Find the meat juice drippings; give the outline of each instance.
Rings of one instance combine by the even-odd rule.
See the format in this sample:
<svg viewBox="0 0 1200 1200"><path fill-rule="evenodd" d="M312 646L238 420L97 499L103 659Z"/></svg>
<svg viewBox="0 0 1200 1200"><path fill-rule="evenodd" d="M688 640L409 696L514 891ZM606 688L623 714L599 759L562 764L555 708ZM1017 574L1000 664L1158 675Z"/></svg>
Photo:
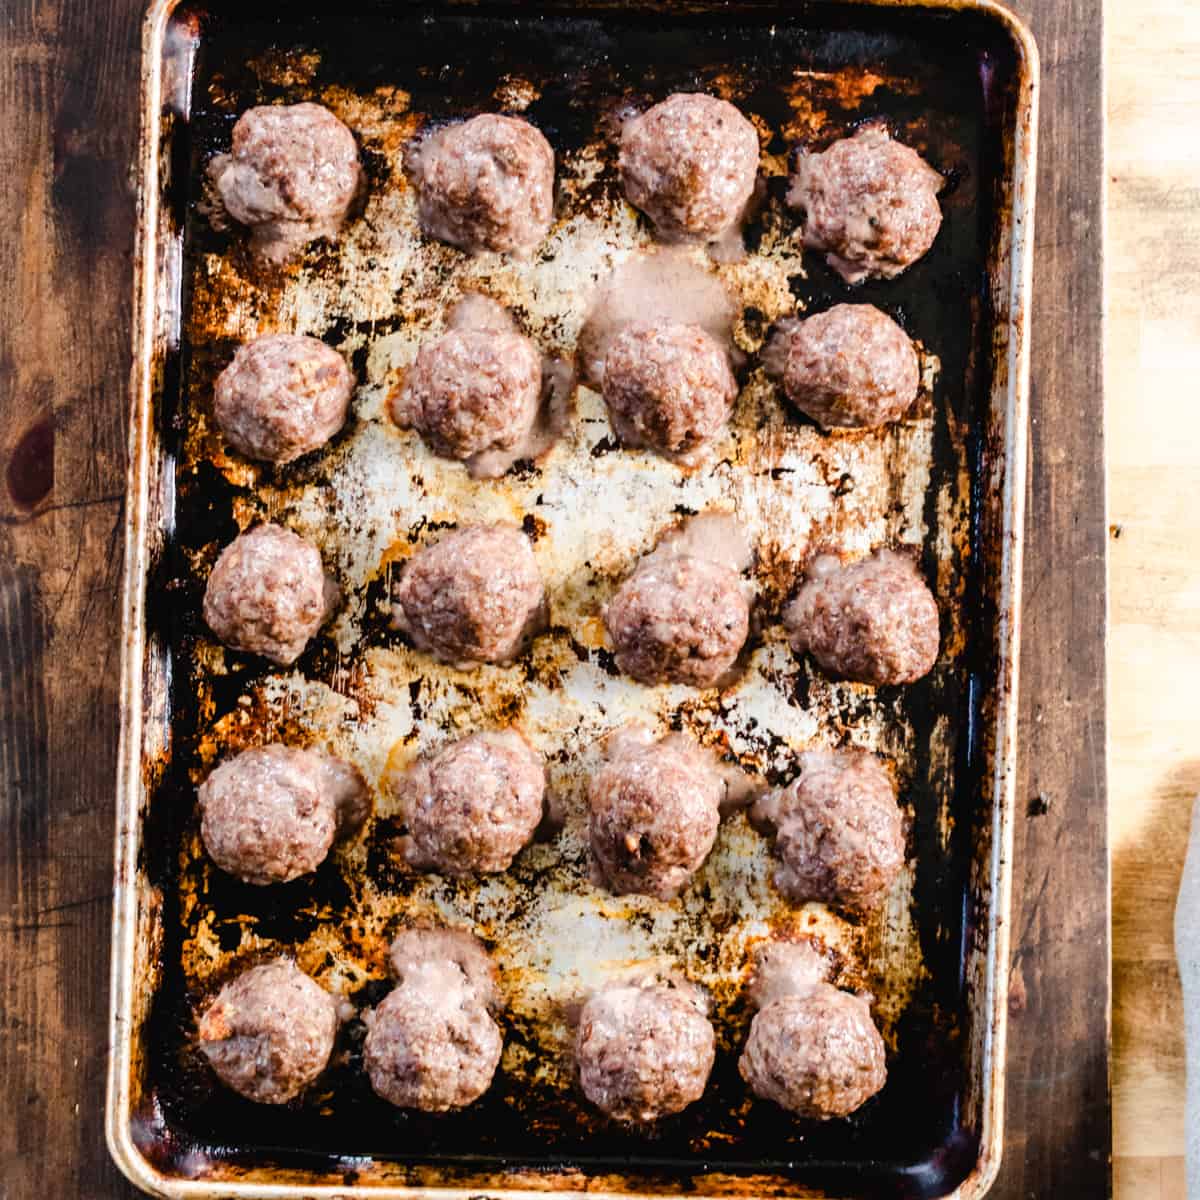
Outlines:
<svg viewBox="0 0 1200 1200"><path fill-rule="evenodd" d="M617 267L599 286L579 337L578 350L580 374L589 387L599 392L603 387L604 363L611 341L630 324L667 321L698 326L715 339L734 357L733 333L737 310L722 282L711 272L700 266L685 248L665 248L632 257Z"/></svg>

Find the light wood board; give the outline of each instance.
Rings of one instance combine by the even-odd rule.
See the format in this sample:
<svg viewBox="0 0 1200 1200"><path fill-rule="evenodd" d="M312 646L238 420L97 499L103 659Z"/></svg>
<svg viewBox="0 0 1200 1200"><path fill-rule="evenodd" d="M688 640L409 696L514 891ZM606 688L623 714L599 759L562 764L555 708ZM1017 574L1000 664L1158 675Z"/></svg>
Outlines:
<svg viewBox="0 0 1200 1200"><path fill-rule="evenodd" d="M1173 913L1193 798L1200 790L1200 726L1195 688L1200 666L1200 140L1193 130L1200 104L1200 5L1191 0L1113 0L1108 7L1108 291L1107 385L1110 488L1110 823L1113 860L1114 1140L1116 1190L1119 1200L1183 1200L1184 1074L1181 1001L1172 945Z"/></svg>

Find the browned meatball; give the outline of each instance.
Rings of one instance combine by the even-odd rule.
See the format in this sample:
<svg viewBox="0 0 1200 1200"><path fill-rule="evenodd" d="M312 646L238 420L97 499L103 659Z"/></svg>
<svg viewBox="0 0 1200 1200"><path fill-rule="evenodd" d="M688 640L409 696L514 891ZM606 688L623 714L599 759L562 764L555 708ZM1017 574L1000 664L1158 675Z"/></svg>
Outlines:
<svg viewBox="0 0 1200 1200"><path fill-rule="evenodd" d="M219 376L215 388L214 413L218 426L233 447L248 458L286 464L324 445L344 425L354 384L353 375L341 355L315 338L286 334L264 336L240 347L231 362Z"/></svg>
<svg viewBox="0 0 1200 1200"><path fill-rule="evenodd" d="M756 1094L803 1118L823 1120L850 1115L883 1087L886 1080L885 1047L871 1017L867 1000L818 981L808 991L783 996L766 1005L755 1015L739 1064L739 1073Z"/></svg>
<svg viewBox="0 0 1200 1200"><path fill-rule="evenodd" d="M502 1053L502 1035L489 1010L498 1006L493 969L484 950L470 934L435 930L411 930L401 934L392 947L391 962L398 981L396 987L365 1019L369 1029L364 1044L364 1064L372 1087L379 1096L396 1106L434 1112L462 1108L477 1100L489 1087Z"/></svg>
<svg viewBox="0 0 1200 1200"><path fill-rule="evenodd" d="M759 158L759 141L754 127L731 103L705 94L677 93L627 123L622 132L619 167L627 200L649 216L663 240L715 240L739 222L755 187Z"/></svg>
<svg viewBox="0 0 1200 1200"><path fill-rule="evenodd" d="M939 647L939 618L936 602L910 557L880 549L870 556L844 566L835 556L819 556L808 570L807 577L784 612L784 624L796 654L810 653L823 669L834 676L875 685L911 683L927 674L937 659Z"/></svg>
<svg viewBox="0 0 1200 1200"><path fill-rule="evenodd" d="M507 731L474 734L455 742L431 757L417 763L392 782L398 814L407 830L400 851L412 868L454 875L501 872L508 868L516 854L530 841L543 816L545 784L544 764L518 733Z"/></svg>
<svg viewBox="0 0 1200 1200"><path fill-rule="evenodd" d="M208 853L219 868L251 884L262 885L285 882L315 870L325 860L335 836L356 830L369 810L369 793L361 774L352 766L324 753L275 744L244 751L216 767L199 789L202 840Z"/></svg>
<svg viewBox="0 0 1200 1200"><path fill-rule="evenodd" d="M824 901L859 913L876 907L889 891L904 861L903 823L892 779L881 763L871 754L854 751L809 751L797 756L797 776L786 788L759 796L752 813L755 823L777 833L776 851L781 861L775 873L775 884L791 899Z"/></svg>
<svg viewBox="0 0 1200 1200"><path fill-rule="evenodd" d="M920 375L918 358L912 342L898 324L874 306L842 304L802 320L786 323L776 336L780 339L777 350L783 360L782 385L786 396L797 409L824 427L873 428L902 418L917 396Z"/></svg>
<svg viewBox="0 0 1200 1200"><path fill-rule="evenodd" d="M612 427L625 446L649 448L684 463L693 462L726 425L739 390L726 352L714 338L699 326L661 320L633 323L612 339L605 354L602 390Z"/></svg>
<svg viewBox="0 0 1200 1200"><path fill-rule="evenodd" d="M324 107L310 102L289 106L256 107L245 111L234 126L231 154L219 156L212 164L211 177L226 211L236 221L251 228L254 248L272 259L286 258L312 239L336 234L363 181L357 146L350 130Z"/></svg>
<svg viewBox="0 0 1200 1200"><path fill-rule="evenodd" d="M588 1100L613 1119L629 1123L648 1123L683 1110L702 1096L714 1062L715 1038L703 997L694 986L646 982L607 987L590 998L582 1010L575 1049L581 1087Z"/></svg>
<svg viewBox="0 0 1200 1200"><path fill-rule="evenodd" d="M885 128L875 124L862 127L852 136L838 141L821 154L800 153L787 197L790 204L803 211L803 235L806 246L825 251L828 264L848 283L855 284L869 277L894 278L929 251L943 220L937 197L944 184L942 177L909 147L893 140Z"/></svg>
<svg viewBox="0 0 1200 1200"><path fill-rule="evenodd" d="M592 779L589 790L590 815L589 840L599 876L614 894L638 893L669 900L679 894L706 859L714 843L720 820L720 807L726 796L726 783L705 751L681 735L672 735L656 743L645 730L623 731L610 743L608 760Z"/></svg>
<svg viewBox="0 0 1200 1200"><path fill-rule="evenodd" d="M250 1100L262 1103L281 1104L294 1098L317 1078L328 1063L338 1027L337 1005L333 997L285 958L249 969L223 987L199 1021L199 1046L220 1079L228 1087Z"/></svg>
<svg viewBox="0 0 1200 1200"><path fill-rule="evenodd" d="M528 540L515 526L500 525L472 526L446 534L437 542L421 550L409 561L394 594L393 624L408 633L418 648L448 662L460 665L511 662L546 623L546 605L543 583Z"/></svg>
<svg viewBox="0 0 1200 1200"><path fill-rule="evenodd" d="M400 426L415 428L437 455L465 461L493 450L511 450L527 438L538 414L542 387L541 357L531 341L515 330L467 329L453 329L422 347L393 406L393 418Z"/></svg>
<svg viewBox="0 0 1200 1200"><path fill-rule="evenodd" d="M210 575L203 603L203 617L216 636L231 649L258 654L283 667L295 661L341 600L338 586L325 574L319 550L303 538L279 526L265 523L238 536L220 555Z"/></svg>
<svg viewBox="0 0 1200 1200"><path fill-rule="evenodd" d="M413 157L413 173L418 192L419 218L424 232L470 252L492 251L528 254L543 240L553 220L554 152L541 132L522 119L488 113L440 130L428 137Z"/></svg>
<svg viewBox="0 0 1200 1200"><path fill-rule="evenodd" d="M711 555L666 541L643 559L605 608L604 621L614 645L616 661L621 670L648 686L671 681L698 687L714 686L728 673L741 650L749 631L749 606L740 575L716 550Z"/></svg>

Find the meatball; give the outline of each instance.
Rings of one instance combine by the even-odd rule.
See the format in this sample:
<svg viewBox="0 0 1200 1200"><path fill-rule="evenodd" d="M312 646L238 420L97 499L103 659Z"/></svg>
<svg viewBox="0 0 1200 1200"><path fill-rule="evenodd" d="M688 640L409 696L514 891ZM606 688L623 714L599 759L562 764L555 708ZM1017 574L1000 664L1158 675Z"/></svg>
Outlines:
<svg viewBox="0 0 1200 1200"><path fill-rule="evenodd" d="M499 524L491 526L471 526L449 533L411 558L394 593L393 623L408 634L419 649L457 665L511 662L524 648L530 638L545 626L547 610L543 583L528 540L515 526Z"/></svg>
<svg viewBox="0 0 1200 1200"><path fill-rule="evenodd" d="M756 824L777 833L776 851L781 861L775 873L775 884L786 895L798 901L819 900L861 913L877 907L890 889L904 861L903 821L890 775L872 754L852 751L809 751L798 756L798 775L786 788L759 796L751 814Z"/></svg>
<svg viewBox="0 0 1200 1200"><path fill-rule="evenodd" d="M731 103L705 94L674 94L627 123L622 132L619 167L626 198L652 220L661 239L715 241L739 222L755 188L759 159L759 141L754 127Z"/></svg>
<svg viewBox="0 0 1200 1200"><path fill-rule="evenodd" d="M317 104L303 103L292 106L268 106L248 109L234 125L231 153L214 159L210 176L226 212L236 221L252 229L252 244L258 252L277 260L286 258L311 240L335 235L363 183L355 136L331 112Z"/></svg>
<svg viewBox="0 0 1200 1200"><path fill-rule="evenodd" d="M681 735L672 735L656 743L647 732L639 730L618 735L610 747L608 760L593 778L589 790L589 838L598 876L614 894L641 893L663 899L674 898L703 864L715 841L727 784L705 751Z"/></svg>
<svg viewBox="0 0 1200 1200"><path fill-rule="evenodd" d="M473 734L454 743L403 773L393 784L400 818L408 832L401 844L401 853L412 868L454 875L506 871L516 854L530 841L542 818L545 787L544 765L519 734L509 731Z"/></svg>
<svg viewBox="0 0 1200 1200"><path fill-rule="evenodd" d="M655 983L611 986L591 997L582 1010L575 1048L581 1088L587 1098L609 1117L628 1123L646 1123L679 1112L702 1096L715 1059L715 1038L703 998L695 987Z"/></svg>
<svg viewBox="0 0 1200 1200"><path fill-rule="evenodd" d="M722 348L732 348L741 305L735 302L718 272L699 264L687 246L658 247L626 258L596 282L576 344L581 376L593 391L602 392L607 353L614 339L634 325L682 324L701 327Z"/></svg>
<svg viewBox="0 0 1200 1200"><path fill-rule="evenodd" d="M325 574L319 550L303 538L279 526L265 523L239 535L220 555L210 575L203 600L203 617L218 639L231 649L258 654L283 667L292 664L341 601L338 586Z"/></svg>
<svg viewBox="0 0 1200 1200"><path fill-rule="evenodd" d="M248 969L223 988L198 1022L199 1046L223 1084L247 1098L260 1103L282 1104L294 1098L320 1075L330 1058L338 1026L337 1006L334 998L286 958Z"/></svg>
<svg viewBox="0 0 1200 1200"><path fill-rule="evenodd" d="M336 836L356 831L369 811L369 793L361 774L352 766L323 753L276 744L244 751L218 766L199 788L202 840L209 855L222 870L256 886L286 882L313 871L324 861Z"/></svg>
<svg viewBox="0 0 1200 1200"><path fill-rule="evenodd" d="M213 413L223 434L237 451L252 459L286 464L324 445L344 425L354 385L353 375L341 355L315 338L286 334L264 336L240 347L216 382Z"/></svg>
<svg viewBox="0 0 1200 1200"><path fill-rule="evenodd" d="M617 666L642 684L679 683L697 687L712 687L728 674L748 635L750 610L739 573L724 563L696 554L677 552L665 545L643 559L607 605L603 617L614 646Z"/></svg>
<svg viewBox="0 0 1200 1200"><path fill-rule="evenodd" d="M929 251L943 219L937 196L944 184L943 178L912 149L892 139L886 129L878 125L867 125L818 154L800 153L791 181L787 202L803 212L803 237L806 246L824 251L829 264L847 283L856 284L870 277L894 278Z"/></svg>
<svg viewBox="0 0 1200 1200"><path fill-rule="evenodd" d="M911 683L923 677L934 666L939 650L939 616L935 600L910 557L880 549L870 556L847 565L827 554L816 559L784 613L784 624L795 653L809 653L826 672L849 680L876 685Z"/></svg>
<svg viewBox="0 0 1200 1200"><path fill-rule="evenodd" d="M553 220L554 152L541 132L522 119L488 113L439 130L426 139L413 158L413 174L418 193L419 220L425 233L472 253L484 251L530 253L545 237Z"/></svg>
<svg viewBox="0 0 1200 1200"><path fill-rule="evenodd" d="M393 407L393 417L400 426L415 428L437 455L465 461L492 450L511 450L527 438L538 416L542 387L541 357L531 341L514 330L468 329L451 329L435 341L422 346Z"/></svg>
<svg viewBox="0 0 1200 1200"><path fill-rule="evenodd" d="M392 946L391 961L398 980L395 988L365 1019L369 1029L363 1046L364 1064L372 1087L379 1096L396 1106L438 1112L465 1107L480 1097L490 1085L501 1056L502 1036L488 1009L497 1007L493 970L484 950L470 934L431 930L411 930L401 934Z"/></svg>
<svg viewBox="0 0 1200 1200"><path fill-rule="evenodd" d="M755 1094L801 1117L818 1120L848 1116L880 1090L886 1081L885 1049L865 999L819 981L803 991L782 996L765 1005L753 1018L749 1036L739 1061L739 1072Z"/></svg>
<svg viewBox="0 0 1200 1200"><path fill-rule="evenodd" d="M780 333L783 362L782 385L789 402L824 427L873 428L902 418L917 397L920 375L919 362L913 343L897 323L874 306L842 304L802 320L789 323Z"/></svg>
<svg viewBox="0 0 1200 1200"><path fill-rule="evenodd" d="M697 459L727 423L739 390L725 349L700 326L663 320L633 323L614 337L608 346L604 361L602 391L612 426L622 443L629 447L647 447L685 464Z"/></svg>

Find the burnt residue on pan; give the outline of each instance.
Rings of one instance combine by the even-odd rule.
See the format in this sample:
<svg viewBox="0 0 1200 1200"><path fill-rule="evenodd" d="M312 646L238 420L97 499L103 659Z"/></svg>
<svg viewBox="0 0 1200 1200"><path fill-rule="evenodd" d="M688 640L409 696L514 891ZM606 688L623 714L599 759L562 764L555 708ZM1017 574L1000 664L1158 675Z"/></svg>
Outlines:
<svg viewBox="0 0 1200 1200"><path fill-rule="evenodd" d="M182 11L198 35L189 124L172 121L173 211L187 214L180 346L165 365L161 433L175 472L174 538L148 592L150 631L172 650L172 748L146 818L144 871L163 896L163 974L147 1028L141 1143L164 1171L228 1180L304 1171L311 1180L675 1191L800 1193L811 1187L920 1196L970 1170L980 1132L965 1122L972 1029L964 975L975 905L969 877L991 814L979 720L994 690L994 548L980 538L995 448L985 440L994 347L988 289L1015 61L999 28L977 14L854 6L349 5L279 9L252 1ZM767 198L746 231L749 257L714 267L737 304L736 340L748 357L735 419L710 466L691 472L616 447L597 396L581 387L571 428L549 454L494 481L475 481L387 422L386 405L418 348L464 291L481 291L506 305L546 353L572 353L592 285L631 254L653 248L647 226L619 197L612 114L680 90L707 90L734 100L760 130ZM603 735L631 718L688 732L774 784L788 779L795 753L809 745L861 745L893 761L910 821L909 867L885 911L860 923L783 902L770 884L770 847L739 814L726 820L712 858L678 904L606 896L589 885L583 829L584 792ZM545 755L567 827L523 852L511 873L481 881L412 876L389 853L399 826L385 794L360 839L336 851L314 876L270 890L239 884L212 868L200 848L193 788L223 755L274 739L325 746L355 761L370 778L473 729L513 724ZM506 1002L506 1052L493 1090L467 1112L437 1118L395 1111L372 1095L361 1070L362 1022L346 1023L330 1071L307 1097L275 1110L219 1090L193 1048L195 1013L232 973L281 950L360 1010L386 994L388 941L406 920L431 916L474 929L494 953ZM640 688L615 673L599 609L637 558L678 517L711 508L734 511L757 543L755 582L764 619L743 678L722 694ZM735 1061L751 1015L742 995L751 952L761 938L803 932L833 951L844 985L869 989L890 1053L885 1091L847 1121L808 1125L747 1097ZM319 243L284 268L255 265L236 231L214 230L201 210L203 169L248 105L312 99L328 105L358 136L369 181L368 201L337 244ZM571 1080L569 1010L589 988L641 958L671 963L711 990L720 1051L706 1098L644 1139L613 1128L582 1105ZM930 254L900 279L851 289L802 246L782 199L794 144L821 146L870 119L882 119L946 175L944 227ZM424 660L388 624L391 581L412 552L457 523L509 519L528 531L551 594L551 629L518 664L463 673ZM436 123L490 108L522 113L544 131L557 152L559 192L554 230L530 262L472 258L419 237L403 156L411 138ZM882 543L912 550L939 596L944 650L933 675L914 687L872 689L830 681L790 653L775 618L808 557L825 548L856 555ZM911 418L883 432L826 434L786 410L753 360L776 320L850 299L879 304L922 345L928 394ZM349 425L325 450L282 469L248 463L226 448L210 417L213 381L240 341L275 329L314 334L346 353L360 380ZM220 548L250 522L276 519L317 541L348 598L332 624L287 672L217 646L198 616L205 578Z"/></svg>

